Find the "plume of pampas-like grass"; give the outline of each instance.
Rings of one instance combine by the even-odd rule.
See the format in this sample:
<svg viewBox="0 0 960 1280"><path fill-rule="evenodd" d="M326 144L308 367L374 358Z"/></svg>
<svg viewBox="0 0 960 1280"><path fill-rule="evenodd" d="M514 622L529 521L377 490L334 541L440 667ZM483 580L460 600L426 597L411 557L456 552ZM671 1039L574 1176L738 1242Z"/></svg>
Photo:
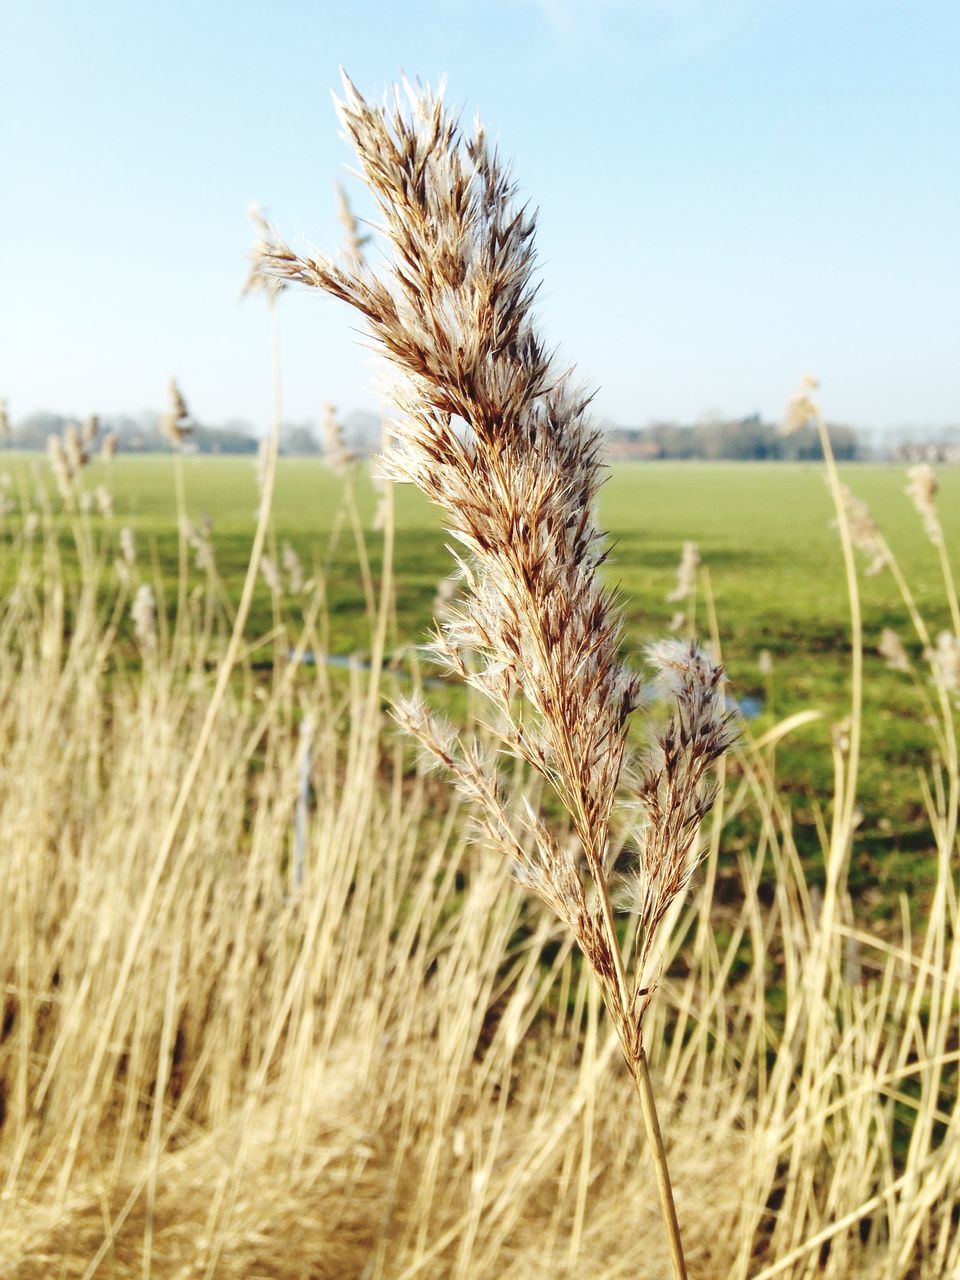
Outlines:
<svg viewBox="0 0 960 1280"><path fill-rule="evenodd" d="M488 841L507 857L515 879L538 895L569 926L593 969L638 1090L653 1153L675 1276L687 1275L643 1043L642 1020L653 986L647 972L658 925L688 882L698 860L700 823L713 802L706 771L732 741L719 670L694 644L665 643L650 652L675 706L674 717L636 781L636 802L646 818L636 836L637 863L631 882L639 949L629 974L614 918L611 824L623 780L628 716L644 699L644 681L621 660L622 619L614 597L600 579L606 548L593 514L601 478L599 434L586 419L589 399L547 349L535 323L535 220L480 126L466 137L438 94L406 85L380 107L368 104L345 76L340 120L380 214L392 256L379 274L351 251L343 264L323 256L300 256L269 226L254 250L251 279L313 286L347 302L364 316L375 343L393 366L394 442L384 459L386 475L417 485L441 510L461 568L463 598L448 609L432 647L445 668L479 690L496 707L500 750L493 754L468 741L416 700L397 706L396 717L448 771L478 811ZM572 847L558 839L532 807L512 806L498 756L520 758L545 779L567 811L577 839Z"/></svg>

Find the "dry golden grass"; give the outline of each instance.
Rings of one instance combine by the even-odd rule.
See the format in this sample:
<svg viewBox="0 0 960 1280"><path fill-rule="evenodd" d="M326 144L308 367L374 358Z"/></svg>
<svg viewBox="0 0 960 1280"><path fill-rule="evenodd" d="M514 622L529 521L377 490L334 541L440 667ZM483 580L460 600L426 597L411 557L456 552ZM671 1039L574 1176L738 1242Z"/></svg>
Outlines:
<svg viewBox="0 0 960 1280"><path fill-rule="evenodd" d="M649 1167L617 1041L567 933L507 880L501 858L474 845L462 803L427 774L390 727L384 704L395 677L356 669L343 679L279 659L265 684L241 646L167 853L165 836L210 709L231 627L212 576L171 630L161 609L156 646L139 665L118 633L140 579L102 576L120 547L97 541L84 515L66 515L88 566L76 592L63 585L51 516L44 535L9 550L22 564L17 588L0 605L0 983L4 1007L0 1040L0 1274L6 1276L413 1277L666 1277L670 1268ZM689 902L676 904L662 938L665 978L644 1024L693 1277L950 1277L960 1270L957 997L956 771L939 760L923 775L943 862L929 923L921 936L873 936L843 887L854 831L841 818L855 791L848 732L836 736L835 828L823 831L829 884L822 902L809 893L772 772L776 733L738 748L709 828L705 876ZM316 587L305 594L302 648L318 648ZM737 861L739 886L714 902L720 859ZM736 856L724 846L732 823L757 832ZM303 812L304 723L310 723L309 808ZM304 831L300 880L295 873L298 806ZM389 582L374 615L387 626Z"/></svg>

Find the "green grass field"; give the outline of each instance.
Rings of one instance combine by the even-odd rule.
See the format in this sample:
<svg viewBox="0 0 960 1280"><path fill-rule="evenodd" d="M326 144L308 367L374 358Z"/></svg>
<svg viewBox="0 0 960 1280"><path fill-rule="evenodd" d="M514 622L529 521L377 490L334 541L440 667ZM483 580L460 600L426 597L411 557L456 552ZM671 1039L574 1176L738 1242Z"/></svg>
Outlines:
<svg viewBox="0 0 960 1280"><path fill-rule="evenodd" d="M794 711L812 707L825 712L825 720L796 734L782 753L779 766L794 804L798 828L814 858L817 796L829 793L829 725L845 713L850 661L847 597L838 535L831 526L833 506L817 465L713 464L650 464L615 466L601 495L601 518L613 541L608 572L621 591L630 643L639 651L644 642L664 634L676 606L667 603L684 539L697 541L714 600L719 633L734 696L763 706L753 723L758 732ZM860 868L865 886L900 886L919 874L930 839L915 772L929 762L932 738L909 678L887 670L875 649L883 626L895 627L915 654L902 604L888 572L861 580L867 652ZM344 513L342 481L319 460L282 459L274 508L275 547L288 540L299 553L306 571L324 575L330 615L330 651L336 655L363 654L370 640L356 538ZM255 465L249 458L184 457L183 463L189 518L211 517L218 570L234 599L247 562L257 503ZM106 481L114 495L116 525L130 524L173 598L177 571L176 503L173 459L162 457L120 457L107 468L101 462L89 468L87 487ZM884 464L845 467L845 481L867 501L903 567L933 636L949 623L939 562L904 491L905 469ZM436 584L450 569L442 532L431 509L416 491L397 489L396 584L397 645L419 644L428 632ZM355 477L357 501L373 578L380 576L381 539L370 527L377 497L363 472ZM946 471L941 478L940 506L950 551L960 553L960 473ZM7 468L28 491L35 473L49 481L46 462L35 455L11 455ZM274 621L269 591L261 581L249 631L267 633ZM763 648L773 655L774 674L765 680L756 664ZM710 630L703 592L697 604L698 630Z"/></svg>

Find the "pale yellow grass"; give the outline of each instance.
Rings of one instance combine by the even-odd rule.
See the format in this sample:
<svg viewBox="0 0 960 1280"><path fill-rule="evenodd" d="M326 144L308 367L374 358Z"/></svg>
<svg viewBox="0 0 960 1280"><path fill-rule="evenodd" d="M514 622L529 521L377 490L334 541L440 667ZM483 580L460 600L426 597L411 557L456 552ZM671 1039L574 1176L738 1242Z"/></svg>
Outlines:
<svg viewBox="0 0 960 1280"><path fill-rule="evenodd" d="M140 667L116 632L137 582L103 590L113 542L98 545L82 516L73 523L86 561L82 586L70 594L53 548L11 546L20 581L0 606L0 1100L0 1276L14 1280L53 1277L356 1277L364 1280L667 1277L670 1267L650 1170L616 1036L562 928L508 883L501 858L478 847L456 798L417 764L384 715L393 676L357 670L333 684L324 668L292 668L282 655L266 682L252 673L245 649L213 720L210 704L230 621L199 595ZM775 738L795 723L739 750L712 822L705 876L692 901L678 907L664 937L665 980L649 1013L648 1042L692 1277L938 1278L960 1275L958 1215L956 778L941 768L924 775L942 867L925 933L875 938L848 899L850 756L841 735L835 749L838 818L824 834L829 886L822 904L809 894L772 773ZM299 889L293 870L305 717L312 726L311 791ZM213 725L168 856L156 863L205 721ZM732 854L726 835L734 818L758 833ZM376 654L389 616L387 594L377 601ZM773 1017L767 996L776 976L786 1008ZM300 646L317 645L310 599ZM736 861L736 888L717 870ZM131 964L131 928L143 922Z"/></svg>

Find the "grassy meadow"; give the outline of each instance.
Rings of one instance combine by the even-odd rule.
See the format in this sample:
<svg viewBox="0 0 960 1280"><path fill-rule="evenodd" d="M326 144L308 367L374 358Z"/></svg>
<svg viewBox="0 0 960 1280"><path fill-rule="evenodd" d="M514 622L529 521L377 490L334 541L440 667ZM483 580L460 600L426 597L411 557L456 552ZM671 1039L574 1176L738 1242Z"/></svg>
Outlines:
<svg viewBox="0 0 960 1280"><path fill-rule="evenodd" d="M846 714L850 680L850 632L846 580L830 497L819 465L655 463L613 466L601 497L600 518L611 539L607 578L620 586L629 639L639 660L643 645L664 635L679 605L668 603L684 541L695 540L703 560L691 626L700 637L717 636L730 675L732 695L744 704L757 734L792 713L816 708L824 717L791 737L780 754L781 780L793 806L799 842L814 878L820 874L819 799L831 785L830 725ZM919 658L902 601L888 571L861 579L867 675L860 805L862 813L854 880L879 915L896 911L899 892L932 884L935 863L925 810L915 776L932 748L931 730L911 679L889 669L876 651L884 627L894 628ZM364 467L356 467L348 484L356 502L345 502L344 479L316 458L279 460L272 530L273 559L289 541L305 569L324 583L322 648L335 657L370 656L369 590L381 575L382 539L371 530L378 499ZM256 464L251 458L187 456L182 461L188 519L197 524L209 516L218 574L228 595L237 595L247 562L257 509ZM128 525L141 541L173 610L179 569L174 461L170 456L122 457L90 467L88 488L108 479L115 502L114 525ZM395 601L389 645L398 655L425 641L432 623L437 584L452 567L436 514L415 489L396 488ZM939 561L905 492L906 472L900 466L859 464L842 469L843 478L868 506L892 546L934 636L951 625ZM271 633L278 612L295 620L302 602L288 595L277 603L261 575L251 611L250 635ZM940 512L949 551L960 556L960 474L946 470L941 477ZM7 465L19 484L46 462L22 454ZM462 717L465 709L457 688L439 696ZM757 664L765 649L774 663L768 676ZM251 657L267 665L273 658L268 646ZM912 894L913 909L923 910L923 891Z"/></svg>
<svg viewBox="0 0 960 1280"><path fill-rule="evenodd" d="M21 510L4 516L0 653L0 1269L3 1280L110 1277L167 1280L667 1280L670 1270L647 1151L617 1039L568 930L510 880L501 858L479 841L466 804L388 720L388 700L423 683L427 698L485 737L479 707L419 654L448 559L437 519L417 493L398 487L386 533L371 529L378 496L361 469L346 482L319 462L281 459L265 550L278 564L289 541L308 581L296 595L247 572L260 498L252 459L121 457L85 469L81 487L110 490L112 517L60 501L43 458L10 455L6 495L38 514L29 533ZM614 544L605 570L620 587L632 647L665 634L683 541L696 540L702 559L690 623L721 646L736 700L755 699L739 742L720 767L718 803L704 824L705 866L663 923L658 946L665 973L643 1024L693 1280L942 1280L960 1275L960 922L956 868L958 777L951 701L939 699L889 571L860 577L865 651L860 778L850 755L851 637L848 590L832 504L818 466L682 465L616 466L603 490L599 515ZM932 636L951 624L940 564L894 466L851 466L842 473L888 537ZM960 473L943 473L939 501L949 552L960 555ZM896 628L916 660L917 680L887 668L875 649L885 626ZM547 795L518 766L513 783L563 841L571 837ZM188 520L211 520L206 563L178 535L178 466ZM159 603L157 617L133 617L148 585ZM311 660L324 653L363 661L337 666ZM135 555L123 555L122 529L133 530Z"/></svg>

